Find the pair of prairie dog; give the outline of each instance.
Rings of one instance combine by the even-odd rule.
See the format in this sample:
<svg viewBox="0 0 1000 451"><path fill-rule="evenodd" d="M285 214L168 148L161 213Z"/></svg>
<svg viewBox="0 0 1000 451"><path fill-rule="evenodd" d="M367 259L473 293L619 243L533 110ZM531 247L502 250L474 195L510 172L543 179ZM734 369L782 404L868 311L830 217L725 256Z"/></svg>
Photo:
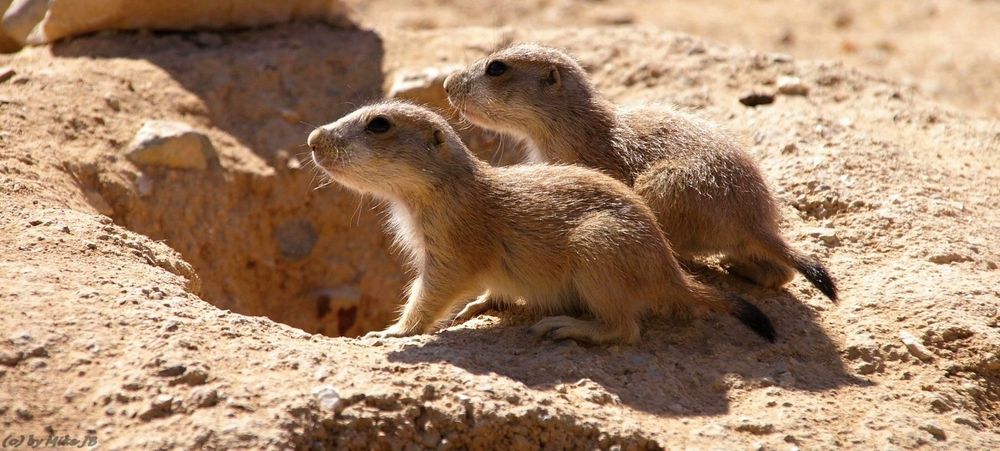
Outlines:
<svg viewBox="0 0 1000 451"><path fill-rule="evenodd" d="M392 101L367 106L312 132L307 139L315 164L342 185L387 201L391 210L391 227L417 273L399 320L387 329L370 336L405 336L430 332L459 303L479 295L459 316L464 318L476 312L478 306L522 300L526 308L549 315L588 314L586 319L569 316L547 316L530 328L533 332L556 339L569 338L592 343L635 342L639 337L640 316L650 312L696 317L709 312L727 312L770 341L774 339L773 325L761 311L743 299L697 282L681 269L650 208L623 183L594 170L578 166L535 164L495 168L473 156L444 118L428 109L407 103Z"/></svg>
<svg viewBox="0 0 1000 451"><path fill-rule="evenodd" d="M833 300L837 297L834 284L823 265L789 247L779 233L777 208L756 164L736 143L706 122L668 108L651 106L619 111L598 96L579 64L558 50L532 45L521 45L498 51L445 81L450 102L473 124L525 139L535 160L579 166L527 165L496 169L473 157L447 123L439 115L408 103L390 102L368 106L311 133L308 140L315 163L341 184L386 200L392 208L391 224L400 244L409 251L417 274L399 321L376 335L399 336L429 332L456 303L479 294L457 317L464 320L489 307L523 298L527 308L551 314L581 310L593 316L592 321L565 316L549 316L531 328L537 333L598 343L636 341L640 315L651 310L686 316L712 311L728 312L771 341L775 335L767 316L743 299L696 282L681 269L673 255L686 260L702 254L724 253L729 271L769 287L785 285L797 270Z"/></svg>
<svg viewBox="0 0 1000 451"><path fill-rule="evenodd" d="M534 160L553 163L578 164L600 170L632 187L652 209L679 259L686 262L699 255L723 254L723 264L728 271L766 287L777 288L789 282L797 271L834 302L838 297L834 281L821 263L789 246L780 233L778 209L761 172L752 158L731 138L706 121L665 106L650 105L621 110L600 97L579 64L570 55L552 48L528 44L503 49L446 78L445 87L451 104L472 124L524 140Z"/></svg>

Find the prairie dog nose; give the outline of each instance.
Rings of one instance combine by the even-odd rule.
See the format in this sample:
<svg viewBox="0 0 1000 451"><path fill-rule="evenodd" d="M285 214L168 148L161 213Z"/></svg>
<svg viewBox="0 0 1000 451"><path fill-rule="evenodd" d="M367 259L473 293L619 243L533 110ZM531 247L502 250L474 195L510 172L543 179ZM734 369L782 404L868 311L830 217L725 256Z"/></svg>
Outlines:
<svg viewBox="0 0 1000 451"><path fill-rule="evenodd" d="M308 146L313 150L316 150L316 147L319 143L323 137L324 131L322 128L317 128L311 132L308 137L307 142Z"/></svg>

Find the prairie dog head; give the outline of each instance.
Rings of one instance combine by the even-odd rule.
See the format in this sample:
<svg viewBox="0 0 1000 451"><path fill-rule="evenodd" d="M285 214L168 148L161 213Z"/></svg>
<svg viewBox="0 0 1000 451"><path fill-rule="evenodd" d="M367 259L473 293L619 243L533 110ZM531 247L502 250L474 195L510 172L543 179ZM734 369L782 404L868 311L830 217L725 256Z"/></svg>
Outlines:
<svg viewBox="0 0 1000 451"><path fill-rule="evenodd" d="M390 101L362 107L334 122L318 128L311 132L307 140L314 163L337 182L362 193L371 193L384 198L413 197L431 192L442 180L471 170L472 158L458 136L444 118L429 110L406 102Z"/></svg>
<svg viewBox="0 0 1000 451"><path fill-rule="evenodd" d="M539 121L566 114L575 109L587 105L594 96L594 91L583 69L575 59L560 50L535 44L520 44L500 50L474 63L463 71L452 74L445 81L444 86L451 104L468 120L478 126L523 137L524 131L540 126Z"/></svg>

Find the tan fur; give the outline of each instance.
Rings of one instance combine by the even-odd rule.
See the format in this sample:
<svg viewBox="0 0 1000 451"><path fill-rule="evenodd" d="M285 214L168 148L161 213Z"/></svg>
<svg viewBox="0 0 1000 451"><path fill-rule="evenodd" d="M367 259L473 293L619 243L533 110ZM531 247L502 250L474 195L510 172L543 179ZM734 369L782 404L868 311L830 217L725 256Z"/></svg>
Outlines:
<svg viewBox="0 0 1000 451"><path fill-rule="evenodd" d="M679 258L687 260L700 255L723 254L729 270L767 287L779 287L790 281L796 268L807 273L811 281L825 276L835 299L835 288L822 265L790 248L779 232L779 211L757 164L736 142L707 121L663 105L647 105L621 110L599 97L579 63L560 50L529 44L502 49L449 77L445 83L451 103L473 124L523 139L535 159L548 162L574 164L596 168L628 184L649 204ZM502 75L488 75L485 68L496 60L508 67Z"/></svg>
<svg viewBox="0 0 1000 451"><path fill-rule="evenodd" d="M581 310L593 316L593 321L556 315L544 319L531 328L535 333L599 343L637 341L640 315L650 311L686 316L710 311L728 311L722 292L699 284L682 272L647 205L625 185L595 171L578 166L530 165L495 168L473 157L444 119L429 110L403 102L384 102L365 107L312 132L308 140L315 162L335 180L362 193L371 193L390 203L391 225L401 245L409 251L417 274L399 320L376 336L404 336L430 332L456 304L480 294L479 302L492 303L522 299L529 310L554 315ZM388 132L375 133L365 128L378 115L392 123Z"/></svg>

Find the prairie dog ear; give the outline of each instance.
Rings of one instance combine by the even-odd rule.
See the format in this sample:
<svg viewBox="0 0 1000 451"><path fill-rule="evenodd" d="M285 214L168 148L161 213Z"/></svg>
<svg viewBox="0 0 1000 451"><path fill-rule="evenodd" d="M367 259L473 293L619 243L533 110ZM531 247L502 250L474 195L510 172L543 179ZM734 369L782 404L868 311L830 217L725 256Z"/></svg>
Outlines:
<svg viewBox="0 0 1000 451"><path fill-rule="evenodd" d="M435 129L433 132L432 141L435 147L439 146L446 141L446 137L443 131L439 129Z"/></svg>
<svg viewBox="0 0 1000 451"><path fill-rule="evenodd" d="M559 69L554 65L550 65L548 75L546 81L549 85L554 86L557 88L561 88L561 75Z"/></svg>

